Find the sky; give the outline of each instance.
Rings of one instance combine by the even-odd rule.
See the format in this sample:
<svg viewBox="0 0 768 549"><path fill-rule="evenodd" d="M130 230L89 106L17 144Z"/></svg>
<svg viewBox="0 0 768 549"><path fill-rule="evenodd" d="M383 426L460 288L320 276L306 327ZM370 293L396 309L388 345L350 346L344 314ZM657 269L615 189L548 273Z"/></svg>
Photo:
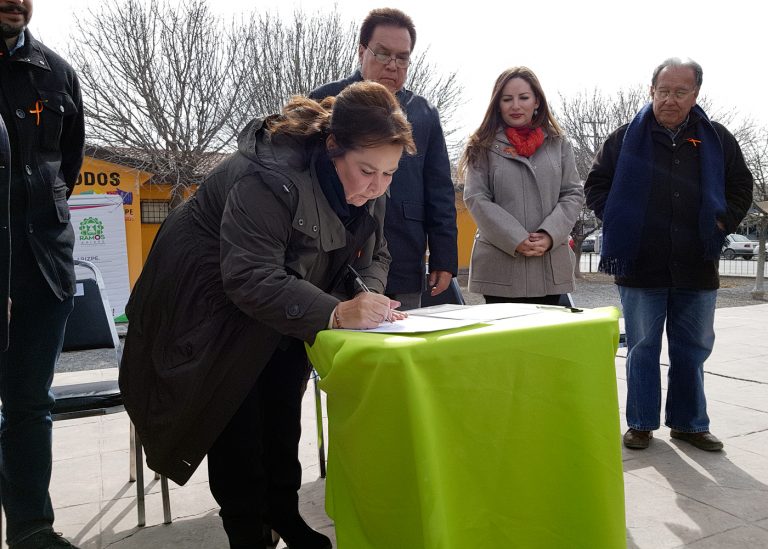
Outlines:
<svg viewBox="0 0 768 549"><path fill-rule="evenodd" d="M572 0L507 1L472 0L468 2L336 0L336 6L343 19L359 23L371 8L390 6L402 9L413 18L417 31L416 53L429 46L431 59L441 70L456 71L463 88L463 103L455 117L459 136L469 135L481 122L496 76L509 66L526 65L537 74L550 103L558 105L558 94L569 95L597 88L606 93L640 84L648 87L653 69L668 56L691 57L704 67L702 93L723 110L731 108L768 126L768 107L765 100L768 83L765 55L768 50L768 4L757 0L669 0L662 2L655 0ZM67 42L74 37L74 13L82 16L105 0L34 0L34 11L30 29L47 44L64 54ZM330 0L209 0L210 9L226 18L258 8L288 15L297 7L309 12L333 9Z"/></svg>

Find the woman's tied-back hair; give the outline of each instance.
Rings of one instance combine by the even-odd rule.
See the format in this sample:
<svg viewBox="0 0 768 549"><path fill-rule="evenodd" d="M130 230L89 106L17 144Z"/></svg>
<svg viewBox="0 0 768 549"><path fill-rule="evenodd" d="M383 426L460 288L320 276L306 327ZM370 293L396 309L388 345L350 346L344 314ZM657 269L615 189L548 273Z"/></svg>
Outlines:
<svg viewBox="0 0 768 549"><path fill-rule="evenodd" d="M333 157L341 156L349 150L392 144L402 146L405 153L415 155L416 149L412 134L411 127L393 94L384 86L375 82L365 81L351 84L335 97L329 97L320 102L301 96L295 96L283 109L282 116L274 118L269 122L270 133L303 136L310 136L318 134L332 134L337 146L328 153Z"/></svg>
<svg viewBox="0 0 768 549"><path fill-rule="evenodd" d="M535 73L524 65L507 69L499 75L494 85L491 99L482 122L478 128L470 137L464 152L459 162L458 170L459 178L463 180L470 165L476 166L481 158L485 158L486 151L490 148L495 138L498 129L505 126L499 107L504 87L512 78L521 78L529 84L539 104L537 111L531 121L531 128L541 127L552 137L562 136L563 132L551 112L542 87Z"/></svg>

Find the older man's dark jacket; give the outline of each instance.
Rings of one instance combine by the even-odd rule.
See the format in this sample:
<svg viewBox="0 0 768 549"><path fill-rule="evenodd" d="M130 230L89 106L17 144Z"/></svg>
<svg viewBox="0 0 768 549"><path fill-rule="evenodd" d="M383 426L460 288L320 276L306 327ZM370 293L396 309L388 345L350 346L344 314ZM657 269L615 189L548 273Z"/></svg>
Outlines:
<svg viewBox="0 0 768 549"><path fill-rule="evenodd" d="M50 288L59 299L65 299L74 293L75 281L72 254L74 240L67 200L76 182L83 158L84 126L80 89L75 72L63 59L33 37L27 29L25 33L25 45L11 56L4 41L0 41L0 110L10 143L11 156L10 165L0 169L0 213L2 232L0 240L0 263L2 267L0 303L7 303L12 248L14 254L27 246ZM13 276L23 276L15 267Z"/></svg>
<svg viewBox="0 0 768 549"><path fill-rule="evenodd" d="M401 89L395 94L412 127L417 153L413 156L403 155L390 187L385 222L385 235L389 251L392 257L386 289L387 294L422 292L425 268L424 260L425 252L429 248L429 271L446 271L456 275L458 263L455 197L445 141L437 110L424 98L406 89ZM320 86L308 95L317 100L336 95L349 85L364 80L359 70L348 78Z"/></svg>
<svg viewBox="0 0 768 549"><path fill-rule="evenodd" d="M633 287L669 287L706 290L719 288L718 266L716 261L704 258L698 230L699 206L701 201L699 143L702 138L698 129L701 119L692 111L688 122L673 141L669 132L654 121L652 125L653 157L646 160L653 163L651 187L635 270L630 276L616 277L616 284ZM719 220L723 223L726 234L735 231L751 205L753 180L734 135L719 123L713 122L714 128L720 139L724 159L726 212ZM584 186L587 204L601 220L611 187L623 141L628 125L624 125L611 134L598 152Z"/></svg>

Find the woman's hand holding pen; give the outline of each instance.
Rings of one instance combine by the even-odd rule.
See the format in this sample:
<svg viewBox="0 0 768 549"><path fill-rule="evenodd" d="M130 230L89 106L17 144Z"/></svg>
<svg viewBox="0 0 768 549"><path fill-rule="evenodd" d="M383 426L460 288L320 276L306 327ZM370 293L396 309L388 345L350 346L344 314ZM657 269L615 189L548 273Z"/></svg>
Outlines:
<svg viewBox="0 0 768 549"><path fill-rule="evenodd" d="M374 328L385 321L401 320L407 317L407 313L394 309L400 306L400 302L392 300L384 295L368 292L360 292L353 299L339 303L336 308L337 318L340 322L338 327L356 329L367 329Z"/></svg>

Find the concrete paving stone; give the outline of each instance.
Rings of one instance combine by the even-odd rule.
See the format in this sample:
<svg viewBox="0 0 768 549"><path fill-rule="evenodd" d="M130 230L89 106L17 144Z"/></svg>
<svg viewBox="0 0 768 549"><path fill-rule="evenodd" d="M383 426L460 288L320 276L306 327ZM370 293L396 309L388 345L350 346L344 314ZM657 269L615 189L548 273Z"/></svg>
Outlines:
<svg viewBox="0 0 768 549"><path fill-rule="evenodd" d="M100 416L100 426L99 439L100 451L105 453L122 450L128 447L130 436L130 422L126 414L111 414L104 416Z"/></svg>
<svg viewBox="0 0 768 549"><path fill-rule="evenodd" d="M162 503L160 494L149 494L145 496L146 527L138 527L137 503L135 497L113 500L103 508L98 518L100 525L104 544L109 545L128 536L154 526L163 525L163 518ZM201 508L200 514L209 510ZM135 545L136 548L142 545Z"/></svg>
<svg viewBox="0 0 768 549"><path fill-rule="evenodd" d="M767 531L768 531L768 519L765 519L767 520L757 522L756 525L757 526Z"/></svg>
<svg viewBox="0 0 768 549"><path fill-rule="evenodd" d="M678 444L672 451L625 463L625 472L699 502L706 502L712 508L748 522L754 522L768 517L768 457L734 448L724 452L705 452L697 449L684 442L674 441L669 445Z"/></svg>
<svg viewBox="0 0 768 549"><path fill-rule="evenodd" d="M178 487L170 492L170 502L172 519L174 522L178 520L212 513L218 518L219 507L210 491L208 483L204 483L188 484L182 487ZM162 501L158 494L156 500L161 507Z"/></svg>
<svg viewBox="0 0 768 549"><path fill-rule="evenodd" d="M206 515L214 515L218 522L218 527L222 528L218 516L218 506L213 499L207 485L185 486L182 491L172 492L170 499L172 524L191 518L200 517ZM135 496L127 499L121 499L117 505L105 510L100 519L106 541L113 541L124 537L125 533L137 530L137 513ZM145 499L146 517L146 527L162 525L164 520L161 495L157 493L147 495Z"/></svg>
<svg viewBox="0 0 768 549"><path fill-rule="evenodd" d="M223 549L229 547L219 517L212 513L176 521L170 525L154 525L139 529L130 529L114 533L108 543L109 549L177 549L181 548L192 549Z"/></svg>
<svg viewBox="0 0 768 549"><path fill-rule="evenodd" d="M97 418L91 418L91 421L66 420L54 423L53 439L53 457L54 463L61 459L68 459L93 455L98 455L100 451L100 445L101 425Z"/></svg>
<svg viewBox="0 0 768 549"><path fill-rule="evenodd" d="M705 381L705 388L708 402L722 402L737 405L746 409L768 413L768 386L759 383L734 381L710 376L706 376Z"/></svg>
<svg viewBox="0 0 768 549"><path fill-rule="evenodd" d="M768 548L768 531L754 526L746 525L735 529L700 540L690 544L685 545L686 548L693 549L751 549Z"/></svg>
<svg viewBox="0 0 768 549"><path fill-rule="evenodd" d="M125 443L125 449L116 451L107 452L101 453L101 484L100 489L102 501L108 501L121 498L136 498L136 484L129 481L129 452ZM148 491L149 487L153 481L148 471L145 471L145 490Z"/></svg>
<svg viewBox="0 0 768 549"><path fill-rule="evenodd" d="M667 549L676 548L700 539L741 526L743 522L738 518L676 492L668 487L645 479L634 473L642 469L636 469L631 473L625 474L625 502L627 526L627 549Z"/></svg>
<svg viewBox="0 0 768 549"><path fill-rule="evenodd" d="M50 496L56 508L66 507L99 502L101 494L99 479L101 472L101 456L97 453L90 455L61 459L54 462L50 490Z"/></svg>
<svg viewBox="0 0 768 549"><path fill-rule="evenodd" d="M746 357L710 358L705 365L705 371L709 371L724 376L740 379L747 379L759 383L768 390L768 368L765 368L765 364L768 364L768 354L762 354Z"/></svg>
<svg viewBox="0 0 768 549"><path fill-rule="evenodd" d="M764 457L768 455L768 428L761 431L739 436L733 437L728 440L728 446L726 447L726 451L732 448L754 453L755 454Z"/></svg>
<svg viewBox="0 0 768 549"><path fill-rule="evenodd" d="M726 441L733 436L739 436L768 429L768 413L737 405L719 402L714 398L708 398L707 412L710 418L710 429L717 436ZM717 394L715 391L708 392Z"/></svg>

